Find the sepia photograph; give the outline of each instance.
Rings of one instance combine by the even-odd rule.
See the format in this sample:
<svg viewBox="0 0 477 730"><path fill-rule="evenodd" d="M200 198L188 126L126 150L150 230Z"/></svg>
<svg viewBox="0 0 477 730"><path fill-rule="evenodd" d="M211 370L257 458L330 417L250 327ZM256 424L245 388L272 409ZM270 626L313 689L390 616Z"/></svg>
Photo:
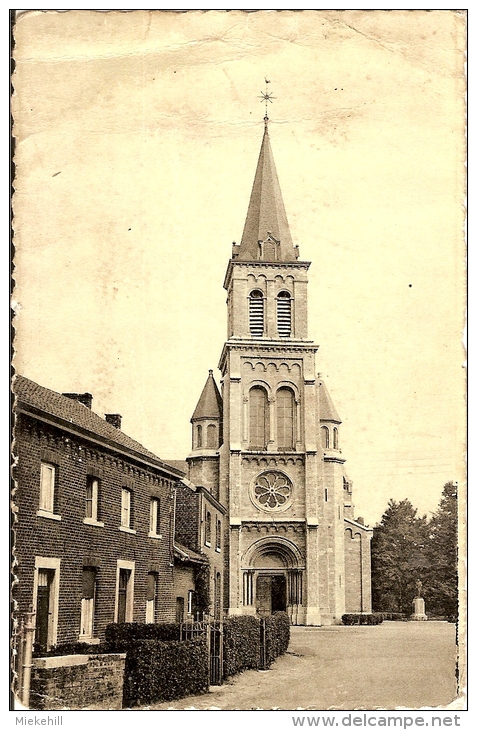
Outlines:
<svg viewBox="0 0 477 730"><path fill-rule="evenodd" d="M323 724L352 725L358 710L386 727L386 713L405 710L415 724L459 726L467 695L466 532L466 71L467 12L463 10L12 10L12 253L11 709L60 723L62 711L269 710L312 712ZM297 714L290 724L302 726L306 715Z"/></svg>

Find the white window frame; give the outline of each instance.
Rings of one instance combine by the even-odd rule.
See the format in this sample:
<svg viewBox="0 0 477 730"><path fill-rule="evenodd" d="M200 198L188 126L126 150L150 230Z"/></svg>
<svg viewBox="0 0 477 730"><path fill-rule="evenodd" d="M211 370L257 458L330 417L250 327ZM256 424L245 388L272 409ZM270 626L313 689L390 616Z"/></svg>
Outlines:
<svg viewBox="0 0 477 730"><path fill-rule="evenodd" d="M136 534L136 530L132 529L131 525L133 492L129 487L122 487L121 494L121 512L120 525L119 529L124 532L127 532L132 534Z"/></svg>
<svg viewBox="0 0 477 730"><path fill-rule="evenodd" d="M150 497L150 514L149 531L148 536L152 538L162 539L162 535L157 531L160 526L160 498L156 497Z"/></svg>
<svg viewBox="0 0 477 730"><path fill-rule="evenodd" d="M40 470L39 509L38 507L37 516L45 517L50 519L61 520L61 516L54 513L54 504L56 491L57 469L56 465L47 461L41 461ZM47 474L48 476L48 484L47 481Z"/></svg>
<svg viewBox="0 0 477 730"><path fill-rule="evenodd" d="M38 589L38 577L40 569L54 570L54 576L51 587L51 612L49 620L47 650L57 644L58 618L59 596L60 571L61 558L47 558L39 556L35 556L35 566L33 590L32 603L35 612L34 617L36 627L36 609Z"/></svg>
<svg viewBox="0 0 477 730"><path fill-rule="evenodd" d="M92 509L92 517L85 516L82 523L91 525L104 527L104 523L99 521L98 520L98 513L100 482L99 478L92 476L88 476L88 480L86 486L86 490L91 484L92 492L92 497L91 501ZM86 505L86 499L85 501L85 507Z"/></svg>
<svg viewBox="0 0 477 730"><path fill-rule="evenodd" d="M126 598L126 622L133 622L134 604L134 585L135 563L134 561L129 561L118 559L117 562L116 583L115 594L115 600L114 621L116 624L118 620L119 598L119 582L120 570L130 570L130 577L128 583Z"/></svg>

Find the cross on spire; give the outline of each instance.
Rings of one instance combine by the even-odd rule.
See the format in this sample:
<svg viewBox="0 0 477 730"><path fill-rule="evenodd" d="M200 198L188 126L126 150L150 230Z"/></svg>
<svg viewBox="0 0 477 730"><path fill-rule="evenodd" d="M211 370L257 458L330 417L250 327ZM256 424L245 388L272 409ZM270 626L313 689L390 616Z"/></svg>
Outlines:
<svg viewBox="0 0 477 730"><path fill-rule="evenodd" d="M270 92L268 85L272 82L265 77L266 88L266 92L261 92L261 102L265 102L265 114L264 118L265 128L267 128L267 124L269 119L268 116L268 103L272 103L276 99L273 96L273 92Z"/></svg>

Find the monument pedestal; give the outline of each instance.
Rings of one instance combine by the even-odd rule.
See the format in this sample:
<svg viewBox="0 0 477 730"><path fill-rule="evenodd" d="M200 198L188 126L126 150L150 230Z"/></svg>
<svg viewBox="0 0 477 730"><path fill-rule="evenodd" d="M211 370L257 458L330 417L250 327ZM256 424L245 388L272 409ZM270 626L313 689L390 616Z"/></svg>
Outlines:
<svg viewBox="0 0 477 730"><path fill-rule="evenodd" d="M411 620L418 621L427 621L427 616L425 613L425 603L423 597L416 597L413 601L413 612L411 616Z"/></svg>

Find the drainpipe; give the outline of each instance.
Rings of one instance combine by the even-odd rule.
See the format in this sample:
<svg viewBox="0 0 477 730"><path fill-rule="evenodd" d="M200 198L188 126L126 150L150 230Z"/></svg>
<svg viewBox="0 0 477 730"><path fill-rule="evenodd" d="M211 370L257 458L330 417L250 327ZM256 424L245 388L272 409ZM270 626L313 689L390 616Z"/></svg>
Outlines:
<svg viewBox="0 0 477 730"><path fill-rule="evenodd" d="M35 630L34 612L32 610L26 614L26 620L24 625L25 639L24 650L22 658L22 676L21 699L22 703L25 707L29 707L30 695L31 672L32 666L33 638Z"/></svg>

